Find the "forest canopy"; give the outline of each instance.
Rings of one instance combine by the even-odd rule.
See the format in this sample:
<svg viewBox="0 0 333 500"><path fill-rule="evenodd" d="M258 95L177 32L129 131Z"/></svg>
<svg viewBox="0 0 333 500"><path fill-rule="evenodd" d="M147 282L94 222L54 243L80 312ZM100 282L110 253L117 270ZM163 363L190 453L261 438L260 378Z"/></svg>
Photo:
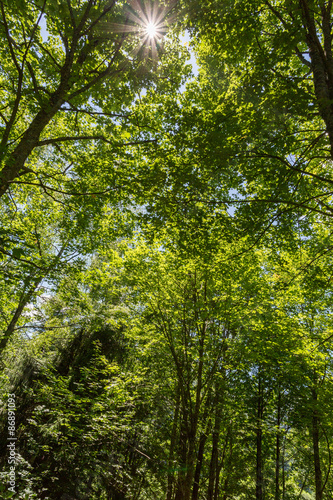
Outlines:
<svg viewBox="0 0 333 500"><path fill-rule="evenodd" d="M333 184L333 111L332 0L0 0L0 386L1 402L0 425L0 498L64 500L328 500L333 498L332 444L333 438L332 278ZM195 72L189 61L195 57L198 68Z"/></svg>

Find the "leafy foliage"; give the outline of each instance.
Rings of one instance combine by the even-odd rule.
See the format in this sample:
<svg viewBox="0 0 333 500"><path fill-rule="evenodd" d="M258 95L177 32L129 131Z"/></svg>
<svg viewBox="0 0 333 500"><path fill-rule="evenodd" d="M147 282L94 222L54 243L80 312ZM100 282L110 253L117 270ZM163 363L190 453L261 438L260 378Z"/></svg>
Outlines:
<svg viewBox="0 0 333 500"><path fill-rule="evenodd" d="M333 136L332 2L182 0L178 2L48 0L31 2L2 0L0 4L1 99L0 250L1 397L3 402L0 422L2 498L153 500L301 499L326 500L332 498L332 354L331 171ZM16 393L16 494L8 489L7 394ZM186 61L190 53L178 37L187 28L200 68L195 77ZM169 28L159 41L142 34L142 24L156 20Z"/></svg>

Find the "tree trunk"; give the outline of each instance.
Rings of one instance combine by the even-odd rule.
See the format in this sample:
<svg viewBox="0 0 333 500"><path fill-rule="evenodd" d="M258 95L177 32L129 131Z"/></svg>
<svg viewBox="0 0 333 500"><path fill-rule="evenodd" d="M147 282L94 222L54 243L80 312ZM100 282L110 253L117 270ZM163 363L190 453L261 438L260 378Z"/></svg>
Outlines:
<svg viewBox="0 0 333 500"><path fill-rule="evenodd" d="M262 445L262 429L263 407L263 400L262 383L260 374L259 372L258 386L257 409L257 415L256 438L256 500L263 500L263 468Z"/></svg>
<svg viewBox="0 0 333 500"><path fill-rule="evenodd" d="M212 449L210 465L209 470L209 478L207 494L207 500L213 500L215 495L216 485L216 481L218 474L218 446L220 431L220 425L221 421L219 405L217 403L217 397L215 403L216 407L215 416L215 421L212 439Z"/></svg>
<svg viewBox="0 0 333 500"><path fill-rule="evenodd" d="M41 133L56 114L61 106L64 102L64 98L70 87L69 83L70 73L72 62L72 58L68 60L62 71L61 80L58 89L54 92L45 108L39 111L24 134L22 138L14 150L9 157L0 173L0 197L7 191L12 181L19 177L24 171L25 162L33 150L37 147Z"/></svg>
<svg viewBox="0 0 333 500"><path fill-rule="evenodd" d="M333 95L333 63L331 47L332 39L330 21L330 8L322 6L322 20L323 40L319 39L312 8L309 4L308 0L300 0L300 5L302 13L303 23L306 33L307 46L308 45L316 99L320 114L325 123L330 145L332 159L333 157L333 107L332 103Z"/></svg>
<svg viewBox="0 0 333 500"><path fill-rule="evenodd" d="M317 405L318 399L316 389L312 389L312 394L314 406L312 418L312 430L313 452L314 462L315 482L316 500L322 500L323 496L322 480L322 476L320 460L319 439L319 428L320 420L318 414Z"/></svg>
<svg viewBox="0 0 333 500"><path fill-rule="evenodd" d="M33 283L30 288L26 293L23 293L19 303L10 322L5 331L0 341L0 353L5 349L9 340L12 336L14 332L16 326L25 308L32 298L36 290L41 283L48 275L51 270L55 268L61 257L65 249L64 245L59 251L53 262L50 266L43 270L42 274L38 277L32 279Z"/></svg>
<svg viewBox="0 0 333 500"><path fill-rule="evenodd" d="M230 430L228 430L226 436L225 442L223 447L222 456L220 462L217 458L217 467L215 479L214 494L213 500L218 500L221 498L220 495L220 475L221 471L224 466L225 462L226 451L228 442L229 434ZM225 496L227 493L227 483L226 481L225 488ZM231 450L230 457L232 454L232 441L231 444Z"/></svg>
<svg viewBox="0 0 333 500"><path fill-rule="evenodd" d="M200 436L198 453L196 467L194 474L194 480L192 494L192 500L198 500L199 496L199 485L203 459L205 445L207 438L207 431Z"/></svg>
<svg viewBox="0 0 333 500"><path fill-rule="evenodd" d="M187 458L187 441L186 424L184 421L184 415L182 415L181 420L180 428L179 447L179 464L177 482L175 490L175 495L174 500L185 500L186 482Z"/></svg>
<svg viewBox="0 0 333 500"><path fill-rule="evenodd" d="M192 487L194 476L194 467L196 455L195 451L196 449L196 430L192 429L192 432L190 433L188 441L189 445L188 450L188 454L186 466L186 472L184 490L184 500L190 500L191 498Z"/></svg>
<svg viewBox="0 0 333 500"><path fill-rule="evenodd" d="M280 435L281 413L281 393L279 388L278 398L277 419L277 423L276 446L276 453L275 476L275 500L280 500L280 484L279 480L280 472Z"/></svg>
<svg viewBox="0 0 333 500"><path fill-rule="evenodd" d="M233 448L233 430L231 426L228 430L226 437L225 444L225 448L227 447L228 441L229 439L229 459L227 463L232 464ZM229 498L228 491L228 486L230 477L229 470L223 484L223 500L227 500ZM223 452L223 462L224 460L225 449ZM228 469L230 469L230 465L229 465Z"/></svg>
<svg viewBox="0 0 333 500"><path fill-rule="evenodd" d="M42 281L44 277L39 277L41 278L36 279L34 283L28 292L22 296L18 305L11 320L6 329L0 341L0 353L5 349L9 340L12 336L14 332L16 326L25 308L32 298L36 290Z"/></svg>
<svg viewBox="0 0 333 500"><path fill-rule="evenodd" d="M172 500L172 496L174 483L174 478L173 461L177 435L177 429L179 417L180 399L180 390L179 385L177 385L176 394L176 400L175 404L173 424L172 431L170 446L168 465L167 490L166 500Z"/></svg>

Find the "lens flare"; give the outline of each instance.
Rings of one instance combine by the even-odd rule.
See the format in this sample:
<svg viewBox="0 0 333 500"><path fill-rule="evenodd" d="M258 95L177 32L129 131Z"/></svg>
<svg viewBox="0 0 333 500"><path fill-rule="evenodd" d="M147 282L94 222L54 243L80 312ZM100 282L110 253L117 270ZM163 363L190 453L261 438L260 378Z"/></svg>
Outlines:
<svg viewBox="0 0 333 500"><path fill-rule="evenodd" d="M154 38L157 36L158 32L158 28L156 24L152 22L148 23L145 29L146 32L149 37L150 38Z"/></svg>
<svg viewBox="0 0 333 500"><path fill-rule="evenodd" d="M115 33L120 33L125 36L132 35L136 38L136 45L135 49L131 49L131 57L135 56L142 48L147 57L154 59L158 58L158 52L162 39L168 30L168 26L172 23L175 17L171 12L176 0L169 0L168 7L160 4L156 1L144 0L131 0L128 5L126 14L127 20L127 24L116 24L108 25L108 29Z"/></svg>

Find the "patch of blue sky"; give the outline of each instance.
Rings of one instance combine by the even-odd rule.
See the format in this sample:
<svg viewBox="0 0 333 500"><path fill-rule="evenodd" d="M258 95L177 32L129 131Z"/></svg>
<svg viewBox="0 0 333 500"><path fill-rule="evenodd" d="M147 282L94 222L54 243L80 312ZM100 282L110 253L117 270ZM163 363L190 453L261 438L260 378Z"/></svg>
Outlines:
<svg viewBox="0 0 333 500"><path fill-rule="evenodd" d="M39 25L41 30L41 35L44 43L48 41L49 32L48 34L46 22L46 17L43 15L41 18Z"/></svg>
<svg viewBox="0 0 333 500"><path fill-rule="evenodd" d="M194 77L198 77L197 76L199 72L199 69L196 57L194 52L192 48L191 47L191 38L189 32L186 30L180 37L181 42L185 45L187 45L190 57L188 62L191 66ZM186 87L186 83L181 86L180 91L181 93L185 91Z"/></svg>

